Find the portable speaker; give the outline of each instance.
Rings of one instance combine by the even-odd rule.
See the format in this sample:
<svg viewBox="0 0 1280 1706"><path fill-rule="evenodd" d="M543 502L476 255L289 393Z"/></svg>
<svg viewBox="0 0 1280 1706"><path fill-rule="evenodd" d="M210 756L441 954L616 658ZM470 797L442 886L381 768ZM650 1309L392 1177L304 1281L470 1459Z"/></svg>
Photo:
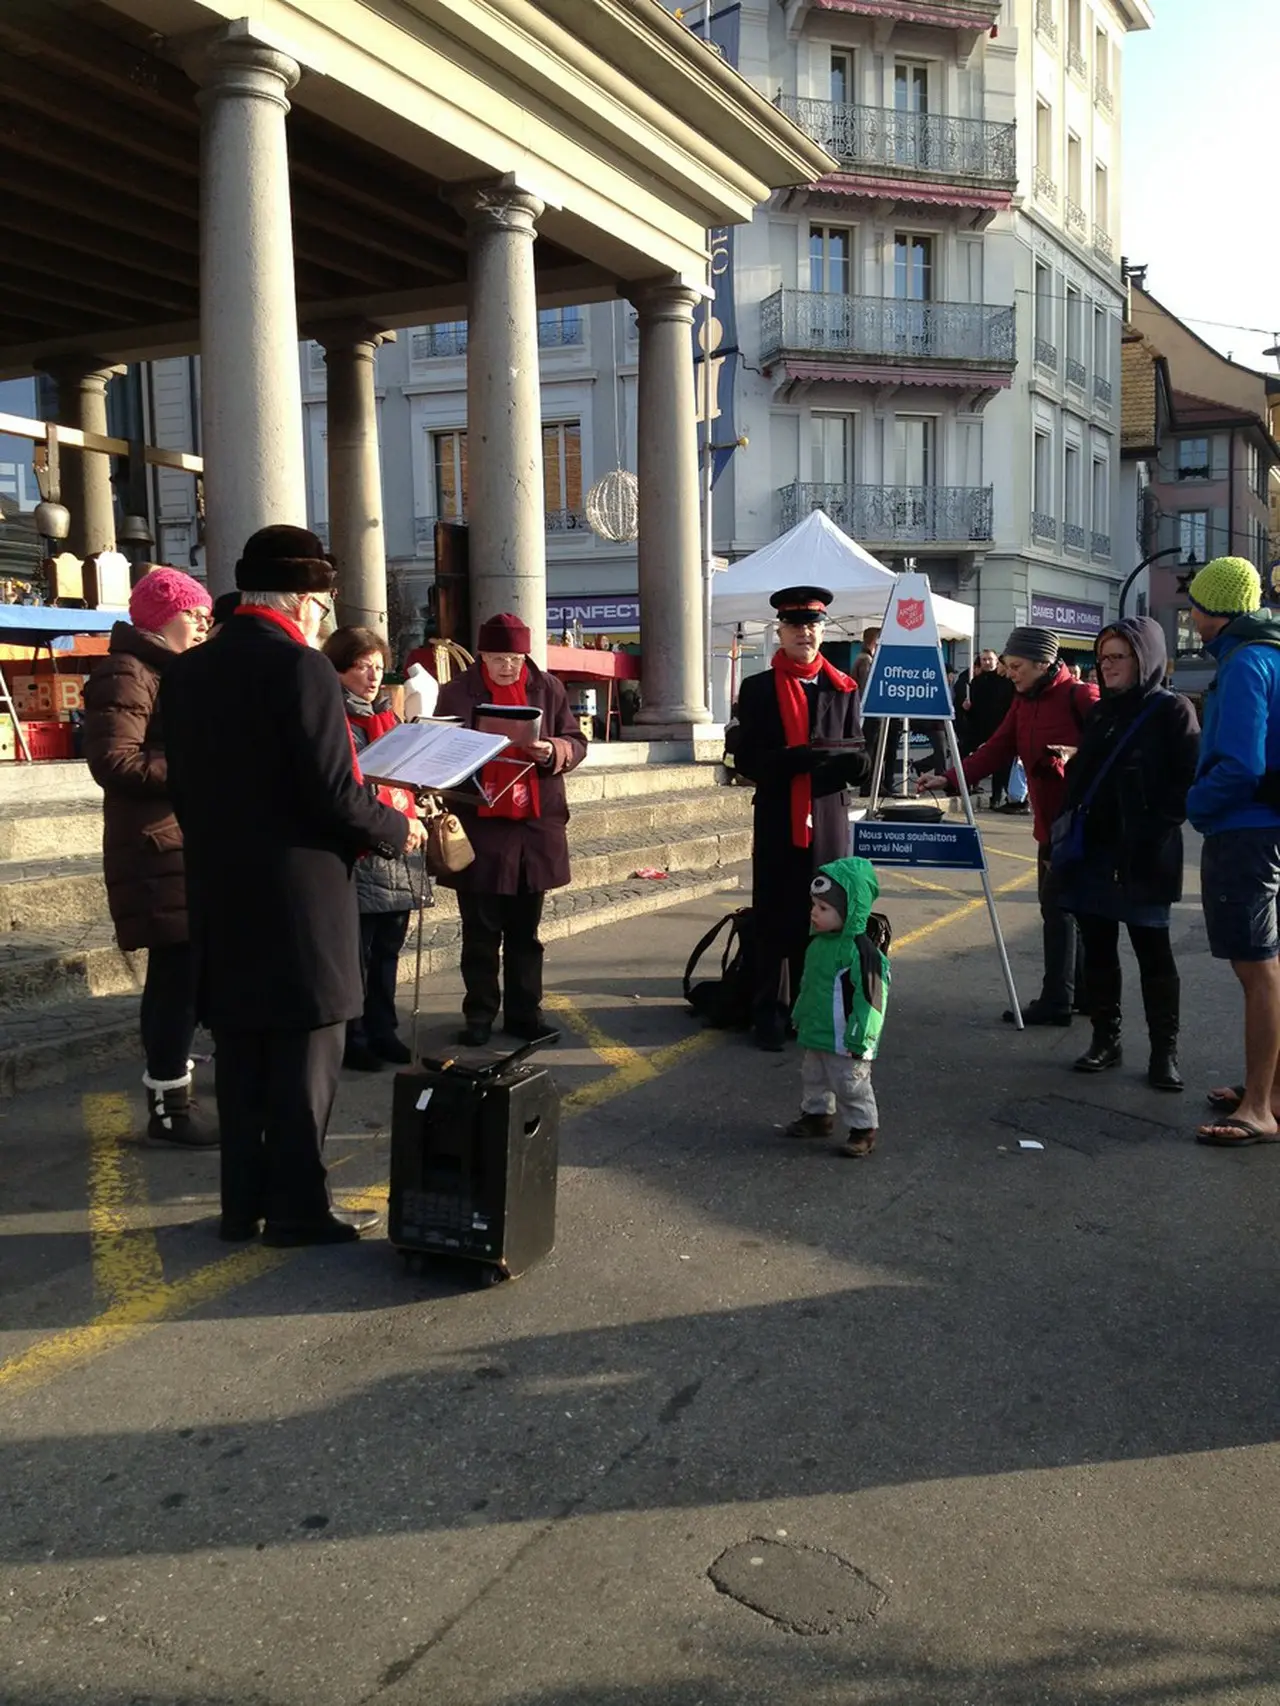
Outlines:
<svg viewBox="0 0 1280 1706"><path fill-rule="evenodd" d="M547 1071L506 1062L495 1068L474 1070L456 1066L411 1068L395 1075L391 1141L389 1238L407 1259L432 1255L459 1258L484 1264L484 1278L493 1281L521 1273L553 1248L558 1159L559 1096Z"/></svg>

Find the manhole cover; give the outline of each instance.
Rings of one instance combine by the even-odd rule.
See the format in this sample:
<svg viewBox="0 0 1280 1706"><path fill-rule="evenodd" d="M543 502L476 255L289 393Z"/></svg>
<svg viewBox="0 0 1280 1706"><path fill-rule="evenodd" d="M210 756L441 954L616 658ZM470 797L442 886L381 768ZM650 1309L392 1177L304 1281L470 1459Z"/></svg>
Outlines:
<svg viewBox="0 0 1280 1706"><path fill-rule="evenodd" d="M1163 1123L1085 1101L1051 1094L1043 1097L1022 1099L1009 1103L994 1114L994 1123L1006 1126L1047 1143L1053 1143L1090 1156L1097 1155L1106 1145L1139 1143L1154 1139L1168 1140L1171 1128Z"/></svg>
<svg viewBox="0 0 1280 1706"><path fill-rule="evenodd" d="M886 1602L886 1593L861 1571L835 1553L782 1541L758 1539L731 1546L716 1559L707 1573L718 1590L789 1631L803 1635L831 1634L874 1618Z"/></svg>

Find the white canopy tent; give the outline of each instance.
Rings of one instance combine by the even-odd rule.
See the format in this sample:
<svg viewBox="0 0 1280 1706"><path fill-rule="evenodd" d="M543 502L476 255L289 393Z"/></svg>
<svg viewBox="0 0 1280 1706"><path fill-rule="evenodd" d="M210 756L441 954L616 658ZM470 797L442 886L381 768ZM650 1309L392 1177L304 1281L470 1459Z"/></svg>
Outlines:
<svg viewBox="0 0 1280 1706"><path fill-rule="evenodd" d="M896 575L832 522L824 511L815 509L785 534L715 576L712 588L712 624L719 643L740 625L756 633L773 621L769 600L770 594L790 585L809 584L830 588L834 596L829 612L833 626L854 637L883 619ZM972 642L975 622L974 609L935 593L933 602L941 638Z"/></svg>

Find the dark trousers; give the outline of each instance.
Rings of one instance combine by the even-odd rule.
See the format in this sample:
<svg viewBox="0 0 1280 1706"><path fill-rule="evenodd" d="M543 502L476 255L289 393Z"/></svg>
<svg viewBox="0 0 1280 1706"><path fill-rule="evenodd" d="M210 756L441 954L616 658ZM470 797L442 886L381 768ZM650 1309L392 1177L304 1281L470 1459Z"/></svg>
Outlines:
<svg viewBox="0 0 1280 1706"><path fill-rule="evenodd" d="M215 1029L215 1084L221 1136L221 1204L224 1217L244 1221L263 1218L272 1223L312 1223L325 1219L330 1208L322 1150L339 1078L346 1026L341 1023L310 1030L250 1031Z"/></svg>
<svg viewBox="0 0 1280 1706"><path fill-rule="evenodd" d="M1038 847L1038 895L1042 920L1044 976L1040 1001L1055 1011L1068 1011L1073 1006L1077 984L1083 984L1083 950L1073 915L1063 910L1061 903L1061 879L1051 868L1048 847Z"/></svg>
<svg viewBox="0 0 1280 1706"><path fill-rule="evenodd" d="M362 1016L347 1022L347 1042L360 1045L393 1039L398 1029L396 998L399 958L408 930L411 914L404 912L360 913L360 941L365 984L365 1001Z"/></svg>
<svg viewBox="0 0 1280 1706"><path fill-rule="evenodd" d="M506 1020L528 1024L539 1020L543 985L543 946L537 935L545 899L543 893L487 894L459 891L457 895L462 929L461 969L465 987L463 1014L469 1024L493 1024L501 1003ZM501 953L502 989L498 980Z"/></svg>
<svg viewBox="0 0 1280 1706"><path fill-rule="evenodd" d="M190 943L181 943L150 948L140 1011L140 1027L148 1077L158 1083L172 1083L186 1078L196 1015L196 1000L194 962Z"/></svg>
<svg viewBox="0 0 1280 1706"><path fill-rule="evenodd" d="M1011 772L1013 764L1008 764L993 772L991 776L991 794L990 798L992 809L1006 800Z"/></svg>
<svg viewBox="0 0 1280 1706"><path fill-rule="evenodd" d="M1095 972L1114 975L1120 972L1118 947L1120 924L1115 920L1082 913L1077 921L1083 943L1086 966L1091 979ZM1177 971L1168 928L1139 926L1130 924L1126 928L1138 963L1141 980L1145 983L1158 979L1177 977Z"/></svg>
<svg viewBox="0 0 1280 1706"><path fill-rule="evenodd" d="M814 871L812 850L792 847L771 851L767 868L753 865L753 904L755 973L754 1023L762 1029L772 1029L788 1018L799 991L809 937L810 883Z"/></svg>
<svg viewBox="0 0 1280 1706"><path fill-rule="evenodd" d="M882 792L889 796L900 795L902 791L900 746L904 735L904 725L901 719L883 719L869 718L864 720L863 728L869 754L874 764L880 729L883 725L885 732L885 751L882 781ZM870 794L869 782L865 788L865 793Z"/></svg>

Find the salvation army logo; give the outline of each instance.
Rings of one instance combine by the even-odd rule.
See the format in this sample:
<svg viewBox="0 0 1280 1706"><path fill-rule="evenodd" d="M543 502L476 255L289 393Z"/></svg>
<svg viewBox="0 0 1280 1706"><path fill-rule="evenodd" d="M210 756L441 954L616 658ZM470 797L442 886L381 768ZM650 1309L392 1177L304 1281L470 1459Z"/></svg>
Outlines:
<svg viewBox="0 0 1280 1706"><path fill-rule="evenodd" d="M898 603L898 625L906 631L914 631L924 626L925 614L925 603L923 599L903 599Z"/></svg>

